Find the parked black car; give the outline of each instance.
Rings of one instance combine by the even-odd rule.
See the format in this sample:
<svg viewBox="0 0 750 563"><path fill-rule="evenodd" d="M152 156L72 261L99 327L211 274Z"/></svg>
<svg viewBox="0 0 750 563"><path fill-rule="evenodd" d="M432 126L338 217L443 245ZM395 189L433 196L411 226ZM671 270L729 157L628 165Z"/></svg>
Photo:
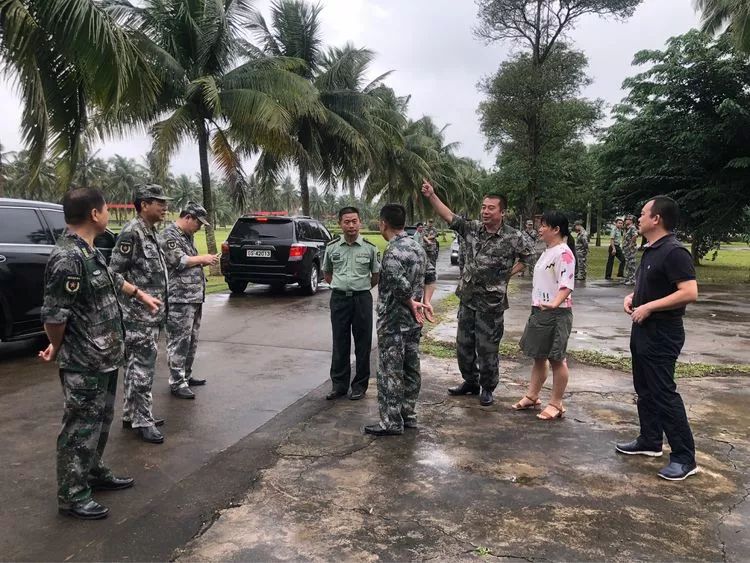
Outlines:
<svg viewBox="0 0 750 563"><path fill-rule="evenodd" d="M317 220L307 217L245 216L237 220L226 242L222 243L221 270L232 293L244 293L248 283L269 284L276 289L280 289L287 284L296 283L309 295L315 294L323 277L322 268L325 246L333 238L325 226Z"/></svg>
<svg viewBox="0 0 750 563"><path fill-rule="evenodd" d="M38 335L43 332L40 316L44 289L44 273L49 256L58 236L66 230L62 206L57 204L23 200L0 198L0 341L10 341ZM110 230L96 238L95 243L109 261L116 237Z"/></svg>

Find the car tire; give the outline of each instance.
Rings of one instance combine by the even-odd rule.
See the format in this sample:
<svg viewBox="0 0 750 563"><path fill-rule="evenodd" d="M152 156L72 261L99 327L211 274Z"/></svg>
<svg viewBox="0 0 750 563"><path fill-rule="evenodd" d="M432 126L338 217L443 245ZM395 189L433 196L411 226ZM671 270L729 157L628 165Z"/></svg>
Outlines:
<svg viewBox="0 0 750 563"><path fill-rule="evenodd" d="M306 282L300 282L300 286L302 289L304 294L310 296L314 295L317 291L319 284L320 276L320 272L318 264L315 261L312 265L310 273L307 278Z"/></svg>
<svg viewBox="0 0 750 563"><path fill-rule="evenodd" d="M247 281L231 281L227 283L232 294L244 294L247 287L248 283Z"/></svg>

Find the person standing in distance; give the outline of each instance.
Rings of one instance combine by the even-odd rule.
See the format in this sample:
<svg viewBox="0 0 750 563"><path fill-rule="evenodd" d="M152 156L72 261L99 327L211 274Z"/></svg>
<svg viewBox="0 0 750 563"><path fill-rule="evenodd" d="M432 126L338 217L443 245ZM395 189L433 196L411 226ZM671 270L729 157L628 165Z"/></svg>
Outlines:
<svg viewBox="0 0 750 563"><path fill-rule="evenodd" d="M46 362L57 361L64 397L64 412L61 430L57 440L58 512L81 519L101 519L107 516L109 509L92 499L92 491L126 489L134 484L134 478L115 476L102 460L112 420L117 386L118 370L124 359L124 340L121 310L117 298L118 292L128 299L139 300L150 314L156 313L162 303L111 271L102 255L94 246L96 236L105 232L110 217L104 197L98 190L84 188L67 191L63 199L63 210L68 229L58 240L46 267L44 300L41 315L50 345L38 355Z"/></svg>
<svg viewBox="0 0 750 563"><path fill-rule="evenodd" d="M367 391L370 375L370 361L372 344L373 304L371 288L378 284L380 268L380 257L376 246L363 238L360 233L361 225L359 210L354 207L344 207L338 212L339 222L343 235L333 239L326 247L323 269L325 280L331 287L330 310L332 330L332 358L330 372L332 389L325 398L331 400L348 394L351 382L350 400L361 400ZM351 380L350 352L352 336L355 344L355 377Z"/></svg>
<svg viewBox="0 0 750 563"><path fill-rule="evenodd" d="M437 240L438 232L434 225L434 220L429 218L428 224L423 233L422 242L425 252L433 267L435 269L439 253Z"/></svg>
<svg viewBox="0 0 750 563"><path fill-rule="evenodd" d="M455 214L439 199L430 183L425 180L421 191L441 218L449 223L449 227L464 238L466 246L466 260L456 293L460 299L458 318L457 349L458 363L464 382L447 390L452 395L480 394L480 404L487 407L494 402L493 393L499 382L499 346L504 330L504 311L508 308L507 289L508 282L512 276L522 271L530 263L533 253L526 236L503 222L507 201L503 195L487 194L482 201L481 221L469 221Z"/></svg>
<svg viewBox="0 0 750 563"><path fill-rule="evenodd" d="M577 233L575 244L576 258L576 281L585 281L587 277L587 260L589 249L589 235L583 226L583 222L579 220L575 222L574 229Z"/></svg>
<svg viewBox="0 0 750 563"><path fill-rule="evenodd" d="M527 237L527 241L532 249L532 254L531 259L528 265L529 272L533 273L534 268L538 257L536 246L539 236L537 229L534 228L534 220L527 220L525 223L525 228L522 234ZM520 275L524 277L526 272L521 272Z"/></svg>
<svg viewBox="0 0 750 563"><path fill-rule="evenodd" d="M618 218L616 220L611 232L611 238L609 248L609 254L605 272L605 279L610 280L612 279L612 274L615 257L619 262L617 277L623 277L625 260L622 249L623 231L623 220Z"/></svg>
<svg viewBox="0 0 750 563"><path fill-rule="evenodd" d="M677 239L673 231L677 225L679 212L677 203L669 197L657 196L644 205L640 218L640 232L649 240L637 272L634 292L624 298L624 310L632 318L631 347L634 387L638 396L637 403L641 434L632 442L616 444L616 451L625 454L658 457L662 455L662 441L665 434L671 449L670 463L659 471L659 477L669 480L682 480L698 472L695 457L695 446L682 398L677 391L674 377L675 365L685 340L683 320L687 305L698 299L698 288L692 256Z"/></svg>
<svg viewBox="0 0 750 563"><path fill-rule="evenodd" d="M625 220L625 227L623 237L623 253L625 260L625 278L624 285L634 285L637 263L637 246L638 230L635 224L635 219L633 215L628 215Z"/></svg>
<svg viewBox="0 0 750 563"><path fill-rule="evenodd" d="M161 443L165 440L162 434L156 427L164 421L154 419L152 412L152 389L156 363L158 338L166 317L165 306L155 315L149 314L141 304L132 302L122 302L126 333L126 356L127 362L124 377L123 427L134 429L144 442ZM134 203L138 215L123 227L112 253L110 264L112 270L123 275L127 281L144 288L166 304L167 292L167 269L155 226L164 219L167 209L167 201L171 199L165 196L161 186L150 184L136 188Z"/></svg>
<svg viewBox="0 0 750 563"><path fill-rule="evenodd" d="M172 396L183 399L194 399L195 395L189 387L205 385L206 380L192 377L192 370L197 348L202 314L202 305L205 299L206 278L202 267L218 263L218 256L209 254L199 255L194 243L194 236L204 225L208 226L207 211L199 204L189 201L177 220L166 228L160 239L160 243L168 269L168 306L166 325L168 363L170 372L169 383Z"/></svg>
<svg viewBox="0 0 750 563"><path fill-rule="evenodd" d="M377 320L379 364L377 373L378 399L380 419L379 423L363 427L364 433L377 436L402 435L405 428L417 428L416 405L421 385L419 346L424 316L431 317L431 306L423 302L424 280L431 266L423 248L404 231L406 212L404 206L397 204L387 204L380 211L380 232L388 242L383 258L378 289Z"/></svg>
<svg viewBox="0 0 750 563"><path fill-rule="evenodd" d="M420 244L422 244L424 227L423 223L419 222L420 223L417 223L415 232L413 236L414 240L418 242Z"/></svg>

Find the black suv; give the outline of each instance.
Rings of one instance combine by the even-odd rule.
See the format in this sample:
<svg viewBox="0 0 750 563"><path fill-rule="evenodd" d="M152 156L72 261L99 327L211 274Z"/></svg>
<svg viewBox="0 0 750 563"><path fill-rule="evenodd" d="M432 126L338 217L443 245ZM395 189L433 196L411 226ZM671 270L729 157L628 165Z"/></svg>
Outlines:
<svg viewBox="0 0 750 563"><path fill-rule="evenodd" d="M40 316L44 290L44 277L47 261L57 238L66 230L62 205L32 201L0 198L0 341L10 341L38 335L43 332ZM115 243L115 235L108 231L96 239L95 243L108 260Z"/></svg>
<svg viewBox="0 0 750 563"><path fill-rule="evenodd" d="M331 242L332 236L322 223L309 217L245 216L237 220L226 242L222 243L221 270L232 293L244 293L248 283L269 284L278 291L287 284L297 283L308 296L316 293L319 283L323 278L322 267L326 243Z"/></svg>

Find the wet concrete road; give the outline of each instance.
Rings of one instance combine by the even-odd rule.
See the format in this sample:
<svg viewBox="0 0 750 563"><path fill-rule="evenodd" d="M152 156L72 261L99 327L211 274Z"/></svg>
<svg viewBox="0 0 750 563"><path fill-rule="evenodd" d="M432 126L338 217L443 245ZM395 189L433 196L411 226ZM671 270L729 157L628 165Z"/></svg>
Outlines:
<svg viewBox="0 0 750 563"><path fill-rule="evenodd" d="M248 491L270 452L265 441L278 442L288 427L302 419L326 401L315 401L287 415L277 415L318 387L319 400L327 389L330 356L329 291L323 288L315 297L305 297L290 286L283 295L273 295L264 287L256 287L239 297L222 294L209 297L205 306L200 345L195 368L196 376L208 378L208 385L196 389L197 401L177 400L169 394L163 341L161 346L154 392L154 414L166 418L164 445L145 444L120 425L122 391L120 382L115 419L104 459L118 474L136 477L136 486L130 490L97 494L96 498L111 509L109 519L86 523L57 515L54 447L62 412L62 399L56 367L41 364L36 358L39 342L0 346L0 421L2 425L0 477L0 560L163 560L192 537L223 508ZM448 253L443 251L438 269L442 278L440 294L449 292L453 270L448 264Z"/></svg>

